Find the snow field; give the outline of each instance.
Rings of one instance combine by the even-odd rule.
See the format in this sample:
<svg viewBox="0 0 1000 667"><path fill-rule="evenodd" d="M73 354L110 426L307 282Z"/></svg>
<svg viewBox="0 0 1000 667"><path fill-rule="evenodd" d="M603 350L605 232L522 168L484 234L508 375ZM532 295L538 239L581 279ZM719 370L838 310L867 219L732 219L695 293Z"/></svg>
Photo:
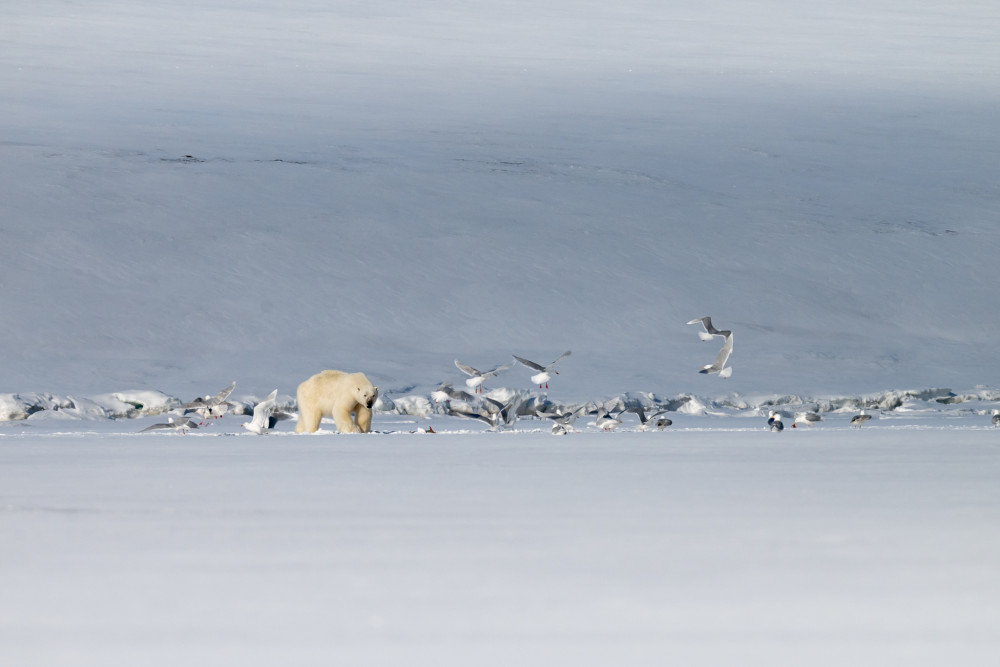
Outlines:
<svg viewBox="0 0 1000 667"><path fill-rule="evenodd" d="M486 664L602 664L625 658L629 663L744 664L983 664L997 651L1000 616L1000 499L995 431L847 429L795 433L708 431L573 434L559 439L542 433L265 437L39 434L0 438L0 504L7 538L0 559L0 581L5 591L0 628L5 663L24 665L213 664Z"/></svg>

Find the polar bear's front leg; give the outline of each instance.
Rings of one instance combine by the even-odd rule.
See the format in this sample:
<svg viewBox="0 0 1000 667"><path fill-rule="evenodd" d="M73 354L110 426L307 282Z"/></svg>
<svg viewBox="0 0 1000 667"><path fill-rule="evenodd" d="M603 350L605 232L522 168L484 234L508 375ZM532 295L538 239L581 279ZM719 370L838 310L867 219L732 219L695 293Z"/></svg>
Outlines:
<svg viewBox="0 0 1000 667"><path fill-rule="evenodd" d="M356 423L360 433L370 433L372 415L372 410L362 405L358 405L355 410Z"/></svg>
<svg viewBox="0 0 1000 667"><path fill-rule="evenodd" d="M349 409L348 409L338 407L333 410L333 417L339 432L344 433L355 433L360 432L358 426L354 424L351 418L351 414Z"/></svg>

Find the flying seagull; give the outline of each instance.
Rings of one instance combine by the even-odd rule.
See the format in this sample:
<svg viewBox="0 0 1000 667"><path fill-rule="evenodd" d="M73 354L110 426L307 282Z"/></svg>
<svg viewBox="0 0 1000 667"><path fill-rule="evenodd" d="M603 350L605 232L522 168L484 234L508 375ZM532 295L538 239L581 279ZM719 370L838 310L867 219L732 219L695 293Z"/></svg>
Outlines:
<svg viewBox="0 0 1000 667"><path fill-rule="evenodd" d="M431 393L431 397L437 402L442 403L450 403L451 400L457 400L469 403L473 402L475 399L473 395L461 390L454 389L451 383L442 383L438 388Z"/></svg>
<svg viewBox="0 0 1000 667"><path fill-rule="evenodd" d="M499 416L498 422L502 419L503 425L508 427L513 425L517 420L517 409L521 401L521 395L514 395L506 404L489 397L483 397L483 403L484 407L490 414Z"/></svg>
<svg viewBox="0 0 1000 667"><path fill-rule="evenodd" d="M532 382L538 384L541 390L543 383L546 390L548 387L548 382L551 378L550 373L559 374L553 368L557 363L572 353L568 350L548 365L544 366L535 362L513 355L514 359L523 365L533 370L538 372L530 377Z"/></svg>
<svg viewBox="0 0 1000 667"><path fill-rule="evenodd" d="M688 325L700 323L704 326L704 331L699 331L698 334L702 341L709 341L715 336L728 337L732 332L728 330L718 330L712 325L711 317L705 316L706 317L697 318L692 320L687 323Z"/></svg>
<svg viewBox="0 0 1000 667"><path fill-rule="evenodd" d="M604 411L603 415L598 417L595 421L595 426L604 431L612 431L622 424L622 421L620 417L621 413L617 415L613 416L608 411Z"/></svg>
<svg viewBox="0 0 1000 667"><path fill-rule="evenodd" d="M554 420L552 431L552 435L564 435L575 430L572 423L585 411L585 408L580 407L572 411L551 413L545 412L541 412L535 413L540 417Z"/></svg>
<svg viewBox="0 0 1000 667"><path fill-rule="evenodd" d="M654 426L658 426L658 421L654 418L658 417L666 412L666 410L660 410L648 416L645 413L641 406L637 406L637 407L626 409L625 412L633 412L638 416L640 423L639 430L644 431L648 430ZM669 424L664 424L665 426Z"/></svg>
<svg viewBox="0 0 1000 667"><path fill-rule="evenodd" d="M482 386L487 377L498 375L502 371L512 368L514 364L513 362L503 365L498 366L488 371L480 371L470 366L465 365L455 360L456 367L464 373L470 376L465 382L468 387L473 388L476 393L482 393Z"/></svg>
<svg viewBox="0 0 1000 667"><path fill-rule="evenodd" d="M161 423L153 424L141 430L140 432L145 432L162 429L173 429L179 434L185 434L188 430L198 428L198 424L186 417L176 417L171 416L166 423Z"/></svg>
<svg viewBox="0 0 1000 667"><path fill-rule="evenodd" d="M275 412L277 389L275 389L262 401L255 406L253 412L253 416L251 422L240 424L243 428L250 432L258 434L264 434L275 427L278 422L291 417L287 413L281 412Z"/></svg>
<svg viewBox="0 0 1000 667"><path fill-rule="evenodd" d="M477 411L459 410L449 407L447 411L448 415L457 417L477 419L489 425L492 432L512 424L516 419L516 407L517 397L505 404L490 398L486 397L481 407Z"/></svg>
<svg viewBox="0 0 1000 667"><path fill-rule="evenodd" d="M474 412L466 410L460 410L453 408L447 407L447 415L456 417L477 419L484 422L490 426L490 430L496 430L499 425L498 415L494 416L484 410L478 410Z"/></svg>
<svg viewBox="0 0 1000 667"><path fill-rule="evenodd" d="M733 334L729 331L724 338L724 343L714 362L711 364L703 366L699 373L706 374L718 373L719 377L726 378L730 377L732 373L732 367L725 366L732 352L733 346Z"/></svg>
<svg viewBox="0 0 1000 667"><path fill-rule="evenodd" d="M235 388L235 381L227 387L215 395L211 396L199 397L184 405L185 413L196 412L202 419L215 418L220 418L228 412L232 404L227 401L229 396Z"/></svg>

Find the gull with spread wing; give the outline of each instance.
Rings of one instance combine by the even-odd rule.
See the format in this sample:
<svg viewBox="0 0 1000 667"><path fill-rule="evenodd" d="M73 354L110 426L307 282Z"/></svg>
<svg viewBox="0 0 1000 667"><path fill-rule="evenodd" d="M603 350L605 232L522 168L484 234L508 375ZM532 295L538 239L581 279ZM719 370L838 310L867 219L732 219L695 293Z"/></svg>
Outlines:
<svg viewBox="0 0 1000 667"><path fill-rule="evenodd" d="M557 363L572 353L568 350L548 365L542 365L524 358L513 355L515 359L523 365L538 372L531 376L531 380L542 388L543 384L546 389L548 388L548 382L551 378L551 373L558 374L553 368Z"/></svg>
<svg viewBox="0 0 1000 667"><path fill-rule="evenodd" d="M240 424L243 428L250 432L258 434L264 434L275 427L277 422L290 418L289 414L282 412L275 412L276 403L277 389L275 389L262 401L255 406L253 412L253 416L251 422Z"/></svg>
<svg viewBox="0 0 1000 667"><path fill-rule="evenodd" d="M455 360L456 367L464 373L470 376L465 382L467 386L474 389L475 393L482 393L482 386L488 376L495 376L505 370L512 368L514 364L513 362L507 364L501 365L487 371L481 371L473 367L465 365Z"/></svg>

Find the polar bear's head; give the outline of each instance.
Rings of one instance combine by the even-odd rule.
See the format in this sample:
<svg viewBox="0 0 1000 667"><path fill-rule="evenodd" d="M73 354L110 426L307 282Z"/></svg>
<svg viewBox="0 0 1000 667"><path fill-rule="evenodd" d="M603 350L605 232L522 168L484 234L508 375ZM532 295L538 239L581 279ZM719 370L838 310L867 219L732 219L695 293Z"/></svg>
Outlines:
<svg viewBox="0 0 1000 667"><path fill-rule="evenodd" d="M361 404L368 408L372 408L378 396L378 387L374 386L369 383L362 383L354 387L354 395L359 404Z"/></svg>

